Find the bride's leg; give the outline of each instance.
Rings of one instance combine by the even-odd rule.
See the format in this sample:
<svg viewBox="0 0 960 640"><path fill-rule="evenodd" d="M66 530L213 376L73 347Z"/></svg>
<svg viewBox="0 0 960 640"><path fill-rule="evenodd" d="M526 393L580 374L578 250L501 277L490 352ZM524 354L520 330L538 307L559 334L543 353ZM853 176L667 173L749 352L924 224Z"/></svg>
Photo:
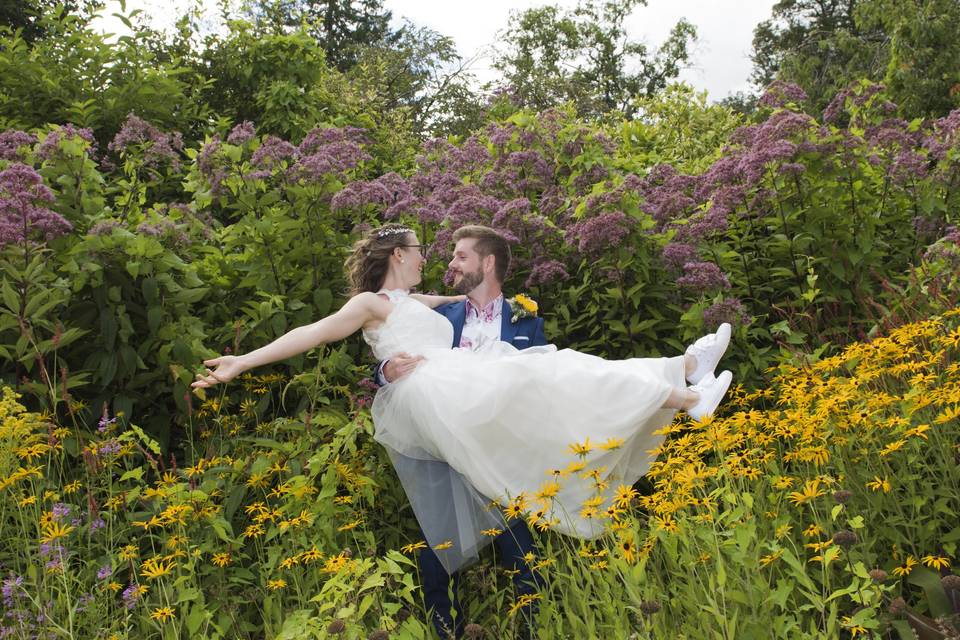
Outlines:
<svg viewBox="0 0 960 640"><path fill-rule="evenodd" d="M686 389L674 388L663 404L663 408L678 409L686 409L692 407L699 401L700 397L698 393Z"/></svg>

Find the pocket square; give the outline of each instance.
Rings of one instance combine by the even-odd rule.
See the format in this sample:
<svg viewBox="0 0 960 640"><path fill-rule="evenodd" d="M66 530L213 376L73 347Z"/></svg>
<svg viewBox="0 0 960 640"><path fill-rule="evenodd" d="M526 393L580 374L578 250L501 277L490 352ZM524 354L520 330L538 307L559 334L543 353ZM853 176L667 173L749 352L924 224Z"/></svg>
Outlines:
<svg viewBox="0 0 960 640"><path fill-rule="evenodd" d="M526 336L515 336L513 339L513 341L523 340L524 341L529 341L530 338Z"/></svg>

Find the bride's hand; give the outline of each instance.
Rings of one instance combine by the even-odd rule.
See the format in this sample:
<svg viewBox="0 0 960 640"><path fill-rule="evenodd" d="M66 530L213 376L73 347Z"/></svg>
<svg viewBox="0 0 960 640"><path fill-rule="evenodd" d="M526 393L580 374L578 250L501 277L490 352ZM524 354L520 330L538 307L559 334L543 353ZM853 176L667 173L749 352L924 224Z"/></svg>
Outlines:
<svg viewBox="0 0 960 640"><path fill-rule="evenodd" d="M197 379L191 386L194 388L207 388L215 385L219 383L227 383L245 370L239 357L230 355L224 355L216 358L205 360L203 364L207 366L206 374L197 374ZM209 367L217 367L213 371Z"/></svg>

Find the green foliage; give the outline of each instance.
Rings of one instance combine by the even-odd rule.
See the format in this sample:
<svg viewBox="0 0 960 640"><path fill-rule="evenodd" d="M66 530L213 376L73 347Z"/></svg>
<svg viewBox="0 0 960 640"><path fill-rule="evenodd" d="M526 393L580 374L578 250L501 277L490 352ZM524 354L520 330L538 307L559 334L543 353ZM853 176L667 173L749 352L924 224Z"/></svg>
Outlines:
<svg viewBox="0 0 960 640"><path fill-rule="evenodd" d="M753 43L754 83L761 89L777 78L800 84L809 95L811 109L822 110L837 92L854 80L862 78L885 83L905 117L943 116L957 105L957 88L960 78L953 63L960 55L958 40L960 6L949 0L919 3L878 0L825 2L785 0L774 5L772 17L756 26Z"/></svg>
<svg viewBox="0 0 960 640"><path fill-rule="evenodd" d="M550 5L526 10L513 16L504 40L505 45L493 65L503 73L507 89L518 104L539 111L567 101L572 102L581 116L595 116L614 111L632 115L632 100L639 96L652 96L676 76L689 55L688 46L696 37L694 26L685 21L678 22L658 51L652 53L641 43L627 39L623 22L637 6L647 4L642 0L626 2L582 2L572 11L563 11L557 6Z"/></svg>
<svg viewBox="0 0 960 640"><path fill-rule="evenodd" d="M39 20L49 34L44 39L31 43L18 32L0 32L0 128L32 129L50 123L70 123L93 129L103 146L114 136L130 113L135 113L163 127L189 132L207 118L209 112L198 97L205 80L175 62L158 63L149 51L133 37L120 37L114 44L76 16L46 15Z"/></svg>

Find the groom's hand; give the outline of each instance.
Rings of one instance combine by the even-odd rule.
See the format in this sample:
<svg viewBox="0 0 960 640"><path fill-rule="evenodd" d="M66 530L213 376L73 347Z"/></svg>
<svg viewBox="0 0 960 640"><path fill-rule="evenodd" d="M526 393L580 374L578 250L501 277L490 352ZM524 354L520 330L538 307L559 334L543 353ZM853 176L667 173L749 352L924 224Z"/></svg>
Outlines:
<svg viewBox="0 0 960 640"><path fill-rule="evenodd" d="M384 378L388 383L392 383L406 376L418 366L418 364L426 359L422 356L412 356L406 353L400 353L395 356L385 363L382 369L382 373Z"/></svg>

